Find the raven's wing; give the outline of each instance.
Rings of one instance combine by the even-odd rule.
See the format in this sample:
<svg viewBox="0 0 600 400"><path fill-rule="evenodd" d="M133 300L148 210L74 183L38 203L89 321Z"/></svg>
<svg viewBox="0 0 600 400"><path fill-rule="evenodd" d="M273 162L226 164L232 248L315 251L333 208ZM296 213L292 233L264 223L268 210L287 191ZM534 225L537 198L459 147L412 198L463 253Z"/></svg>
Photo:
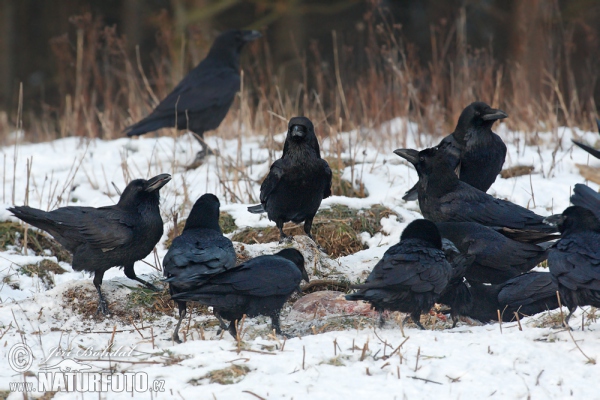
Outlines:
<svg viewBox="0 0 600 400"><path fill-rule="evenodd" d="M378 288L379 289L407 288L416 293L432 291L439 294L446 286L450 277L452 268L446 260L442 250L427 248L411 248L402 242L387 251L375 267L364 284L352 286L353 288L364 289Z"/></svg>
<svg viewBox="0 0 600 400"><path fill-rule="evenodd" d="M447 221L458 222L476 222L486 226L499 227L507 227L513 229L529 229L544 232L552 232L556 231L556 227L545 224L542 217L522 207L507 201L495 198L460 181L457 189L443 196L440 200L440 211L448 217Z"/></svg>
<svg viewBox="0 0 600 400"><path fill-rule="evenodd" d="M282 257L274 256L260 256L229 270L213 277L205 284L187 292L203 295L211 294L224 295L243 295L263 297L289 295L297 289L303 275L293 262Z"/></svg>
<svg viewBox="0 0 600 400"><path fill-rule="evenodd" d="M212 276L235 267L236 255L231 241L217 232L203 235L192 230L175 239L163 261L164 275L172 285L176 285L179 289L192 287L205 281Z"/></svg>
<svg viewBox="0 0 600 400"><path fill-rule="evenodd" d="M151 115L159 117L170 116L174 114L175 110L180 114L184 115L186 110L193 112L198 112L216 107L226 106L231 103L235 94L240 89L240 77L237 71L229 69L217 69L206 72L204 71L193 71L185 77L165 99L160 102Z"/></svg>
<svg viewBox="0 0 600 400"><path fill-rule="evenodd" d="M548 261L550 272L555 280L562 285L571 290L576 290L581 288L585 288L600 291L600 249L597 244L600 243L600 234L593 232L587 232L582 234L574 234L569 237L564 237L550 250Z"/></svg>
<svg viewBox="0 0 600 400"><path fill-rule="evenodd" d="M271 165L269 173L261 185L260 196L260 200L262 204L266 203L269 196L275 189L284 173L284 170L287 163L286 159L281 158L277 160Z"/></svg>
<svg viewBox="0 0 600 400"><path fill-rule="evenodd" d="M73 242L86 243L92 247L107 251L125 244L133 240L133 228L135 224L135 217L127 213L111 207L94 208L88 207L63 207L48 213L47 217L54 223L54 230L66 239Z"/></svg>
<svg viewBox="0 0 600 400"><path fill-rule="evenodd" d="M552 280L551 274L546 272L530 272L511 279L504 284L498 295L498 301L503 306L507 305L512 308L518 308L548 298L555 297L558 287Z"/></svg>
<svg viewBox="0 0 600 400"><path fill-rule="evenodd" d="M592 211L600 220L600 194L589 187L585 185L581 184L576 184L574 187L574 192L570 199L572 204L583 207Z"/></svg>

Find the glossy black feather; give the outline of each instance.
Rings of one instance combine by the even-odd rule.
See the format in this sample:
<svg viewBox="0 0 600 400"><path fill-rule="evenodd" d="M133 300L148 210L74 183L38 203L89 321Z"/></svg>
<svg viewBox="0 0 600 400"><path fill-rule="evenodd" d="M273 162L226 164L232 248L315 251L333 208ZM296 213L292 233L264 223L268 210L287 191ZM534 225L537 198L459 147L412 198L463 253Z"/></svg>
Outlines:
<svg viewBox="0 0 600 400"><path fill-rule="evenodd" d="M461 113L454 132L444 138L438 146L452 170L457 172L460 180L484 192L488 190L495 181L504 164L507 150L506 146L500 137L491 130L494 121L508 116L503 111L492 108L484 102L474 102L465 108ZM406 193L403 199L409 201L418 199L418 183Z"/></svg>
<svg viewBox="0 0 600 400"><path fill-rule="evenodd" d="M499 284L530 270L547 258L547 250L537 245L518 242L510 239L490 228L474 222L444 222L436 224L442 236L453 242L461 253L474 256L474 261L463 275L471 282L478 282Z"/></svg>
<svg viewBox="0 0 600 400"><path fill-rule="evenodd" d="M570 206L561 215L549 217L548 220L556 221L563 237L550 249L548 260L550 272L554 280L558 285L562 303L569 308L570 312L567 320L578 306L592 305L600 308L600 222L591 210L578 206Z"/></svg>
<svg viewBox="0 0 600 400"><path fill-rule="evenodd" d="M576 184L574 187L573 194L570 199L571 203L576 206L580 206L585 208L591 211L595 214L596 218L600 220L600 194L589 187L585 185L581 184Z"/></svg>
<svg viewBox="0 0 600 400"><path fill-rule="evenodd" d="M281 334L278 319L281 308L294 291L298 290L302 279L308 280L308 276L304 267L304 258L296 249L285 249L274 255L260 256L211 277L203 283L180 292L174 295L173 299L177 301L195 301L213 307L216 314L230 321L229 331L235 336L235 321L241 319L244 314L250 317L261 315L266 315L272 318L274 328Z"/></svg>
<svg viewBox="0 0 600 400"><path fill-rule="evenodd" d="M556 232L556 228L544 223L544 217L538 215L529 210L510 202L495 198L459 180L444 160L444 155L435 148L420 151L418 157L415 161L415 166L419 175L419 206L424 217L435 222L475 222L486 226L543 232L548 233Z"/></svg>
<svg viewBox="0 0 600 400"><path fill-rule="evenodd" d="M305 222L304 231L311 237L310 230L313 219L323 199L331 195L332 172L327 162L320 157L319 147L312 122L308 118L302 117L296 117L289 120L287 136L282 157L273 163L267 176L261 185L260 198L262 207L254 206L248 208L249 212L258 213L265 209L270 220L276 222L279 229L282 241L288 237L283 234L283 223L290 221L298 223Z"/></svg>
<svg viewBox="0 0 600 400"><path fill-rule="evenodd" d="M429 310L447 285L452 273L452 268L446 259L442 249L441 238L435 224L425 220L415 220L405 230L399 243L389 248L385 253L382 259L377 263L364 284L356 285L352 287L360 290L345 297L349 300L361 300L368 301L376 311L388 310L405 312L410 314L416 324L420 327L420 314ZM407 230L413 230L407 234Z"/></svg>

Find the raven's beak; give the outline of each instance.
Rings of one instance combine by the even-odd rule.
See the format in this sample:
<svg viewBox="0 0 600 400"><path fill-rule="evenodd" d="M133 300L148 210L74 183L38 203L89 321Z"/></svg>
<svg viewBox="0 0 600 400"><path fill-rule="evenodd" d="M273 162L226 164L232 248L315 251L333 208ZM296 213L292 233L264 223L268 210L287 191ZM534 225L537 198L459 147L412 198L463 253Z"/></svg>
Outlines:
<svg viewBox="0 0 600 400"><path fill-rule="evenodd" d="M501 110L497 109L490 109L486 111L486 114L481 117L483 120L488 121L493 121L505 118L509 117L508 116L508 114Z"/></svg>
<svg viewBox="0 0 600 400"><path fill-rule="evenodd" d="M545 223L552 226L558 226L563 223L565 218L562 214L556 214L545 218L543 221Z"/></svg>
<svg viewBox="0 0 600 400"><path fill-rule="evenodd" d="M253 30L251 31L244 31L243 35L242 37L244 41L249 42L257 39L262 37L262 35L259 31Z"/></svg>
<svg viewBox="0 0 600 400"><path fill-rule="evenodd" d="M306 128L300 125L294 125L291 129L291 133L292 137L296 137L303 138L306 134Z"/></svg>
<svg viewBox="0 0 600 400"><path fill-rule="evenodd" d="M146 182L146 186L144 190L147 192L152 192L161 188L167 183L171 180L171 175L167 174L160 174L150 179Z"/></svg>
<svg viewBox="0 0 600 400"><path fill-rule="evenodd" d="M405 159L409 162L415 165L418 163L419 155L418 157L419 153L417 150L411 149L397 149L393 152L397 155Z"/></svg>

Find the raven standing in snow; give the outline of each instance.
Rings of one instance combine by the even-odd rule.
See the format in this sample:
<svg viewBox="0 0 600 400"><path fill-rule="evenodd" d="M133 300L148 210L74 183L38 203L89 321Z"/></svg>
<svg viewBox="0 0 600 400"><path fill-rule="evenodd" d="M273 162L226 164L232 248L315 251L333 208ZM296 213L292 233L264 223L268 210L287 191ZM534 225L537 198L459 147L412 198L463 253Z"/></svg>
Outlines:
<svg viewBox="0 0 600 400"><path fill-rule="evenodd" d="M116 205L97 208L68 206L47 212L26 206L8 208L15 216L28 223L51 234L60 244L73 254L73 270L78 271L94 272L93 282L99 295L98 311L108 315L108 307L100 289L104 273L109 269L116 266L122 266L127 277L143 284L153 290L159 290L151 284L136 276L133 263L146 257L154 248L163 235L163 223L159 208L159 191L172 177L168 174L161 174L148 180L138 179L131 181L125 189Z"/></svg>
<svg viewBox="0 0 600 400"><path fill-rule="evenodd" d="M204 132L216 129L225 117L233 101L236 94L240 89L240 54L245 44L262 36L258 31L236 30L231 30L221 34L215 40L206 58L188 74L158 106L145 118L125 130L128 136L136 136L162 128L175 127L180 130L186 129L192 131L202 146L202 150L198 152L195 159L189 168L197 168L209 151L203 139Z"/></svg>
<svg viewBox="0 0 600 400"><path fill-rule="evenodd" d="M287 134L282 157L273 163L267 176L261 186L260 197L261 204L247 208L250 213L261 213L266 211L269 219L275 222L280 233L280 242L289 241L290 237L284 234L283 229L284 223L290 221L297 223L304 222L304 231L312 239L311 230L313 219L323 199L331 196L332 172L327 162L320 157L319 145L314 130L313 124L307 117L294 117L289 121Z"/></svg>
<svg viewBox="0 0 600 400"><path fill-rule="evenodd" d="M384 254L383 258L377 263L364 284L351 286L359 290L355 293L346 296L346 300L363 300L369 302L376 311L382 312L386 310L409 313L414 323L421 329L425 329L420 322L420 315L424 312L428 312L446 287L452 274L452 268L446 259L442 246L442 239L436 225L429 220L419 219L410 223L403 232L399 243L389 248ZM380 313L380 325L384 321Z"/></svg>
<svg viewBox="0 0 600 400"><path fill-rule="evenodd" d="M486 226L547 233L556 232L556 228L543 223L544 218L516 204L503 200L495 198L459 180L445 159L445 154L436 147L420 151L416 155L401 149L395 150L395 154L402 153L404 157L414 165L419 175L418 191L419 197L419 206L424 217L435 222L475 222Z"/></svg>
<svg viewBox="0 0 600 400"><path fill-rule="evenodd" d="M308 282L309 278L304 266L304 257L297 249L287 248L273 255L263 255L245 262L236 267L210 277L206 282L194 285L173 295L174 301L195 301L214 308L215 314L230 321L228 329L233 337L237 337L236 321L240 321L244 315L250 317L265 315L271 318L273 328L278 334L282 334L279 321L279 314L284 304L293 293L300 290L299 285L302 279Z"/></svg>
<svg viewBox="0 0 600 400"><path fill-rule="evenodd" d="M456 172L460 180L482 191L486 192L495 181L503 166L507 151L506 146L500 137L491 130L493 123L508 116L504 111L492 108L484 102L474 102L465 108L461 114L454 132L443 139L438 146L443 153L452 170ZM418 199L418 183L406 193L403 199L409 201ZM416 150L404 149L404 152L395 153L404 158L405 152L412 152L416 154Z"/></svg>
<svg viewBox="0 0 600 400"><path fill-rule="evenodd" d="M204 283L214 275L234 268L236 263L236 254L231 240L223 236L219 223L219 210L220 204L218 198L212 194L204 194L195 203L187 219L182 234L173 240L172 244L163 261L164 274L170 287L170 292L172 296ZM186 314L186 301L177 301L179 312L179 320L173 334L173 341L181 343L178 333L182 321ZM220 321L224 324L220 316L216 314Z"/></svg>
<svg viewBox="0 0 600 400"><path fill-rule="evenodd" d="M588 305L600 307L600 222L591 210L578 206L571 206L564 210L562 214L553 215L545 219L547 223L555 224L559 229L562 235L561 239L551 248L548 258L548 265L554 281L558 284L561 301L570 311L565 321L565 325L577 307Z"/></svg>

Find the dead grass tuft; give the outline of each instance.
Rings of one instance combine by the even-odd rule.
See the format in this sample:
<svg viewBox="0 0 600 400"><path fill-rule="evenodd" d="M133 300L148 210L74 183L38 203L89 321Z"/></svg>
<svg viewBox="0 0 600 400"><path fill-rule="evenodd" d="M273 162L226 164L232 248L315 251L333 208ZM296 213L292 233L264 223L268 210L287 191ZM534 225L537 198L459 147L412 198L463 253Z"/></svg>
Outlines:
<svg viewBox="0 0 600 400"><path fill-rule="evenodd" d="M250 368L244 365L233 364L229 367L217 370L212 371L200 379L209 379L210 383L217 383L223 385L227 385L237 383L241 381L245 375L246 375L250 372ZM193 385L198 385L200 380L193 380L189 382Z"/></svg>
<svg viewBox="0 0 600 400"><path fill-rule="evenodd" d="M28 233L27 246L29 250L33 251L35 255L42 256L54 256L60 261L71 263L72 259L71 254L52 238L39 230L34 230L29 228ZM14 246L22 251L23 225L8 221L0 222L0 248L5 249L9 246Z"/></svg>
<svg viewBox="0 0 600 400"><path fill-rule="evenodd" d="M313 222L313 235L321 246L325 248L327 254L334 258L353 254L366 248L359 235L365 231L371 235L381 231L380 219L394 215L399 216L389 209L380 205L375 205L368 209L354 209L341 205L333 205L332 207L318 212ZM248 244L267 243L279 240L279 233L276 227L269 227L265 228L247 228L234 235L232 239L234 241ZM303 225L287 224L283 231L289 235L304 235Z"/></svg>
<svg viewBox="0 0 600 400"><path fill-rule="evenodd" d="M31 277L35 276L39 278L44 285L47 291L48 290L54 287L54 283L53 274L62 274L66 272L60 265L53 261L48 259L45 259L35 264L28 264L23 266L19 268L19 272L24 275Z"/></svg>

